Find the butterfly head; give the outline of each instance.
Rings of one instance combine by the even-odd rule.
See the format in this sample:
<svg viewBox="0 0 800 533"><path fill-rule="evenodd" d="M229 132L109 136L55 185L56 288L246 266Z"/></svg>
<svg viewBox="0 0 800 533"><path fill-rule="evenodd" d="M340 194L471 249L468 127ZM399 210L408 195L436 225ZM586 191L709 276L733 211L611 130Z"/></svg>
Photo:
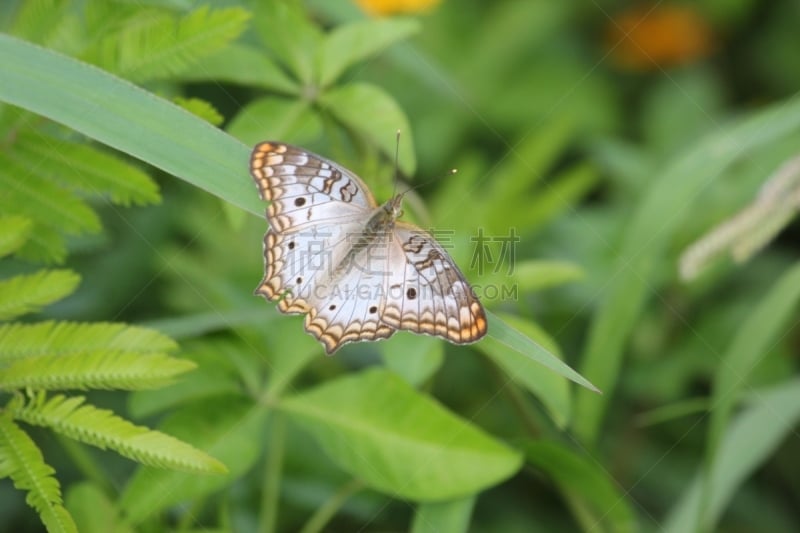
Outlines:
<svg viewBox="0 0 800 533"><path fill-rule="evenodd" d="M388 217L392 220L395 220L403 216L403 212L402 205L404 192L396 195L386 202L383 207L386 212Z"/></svg>

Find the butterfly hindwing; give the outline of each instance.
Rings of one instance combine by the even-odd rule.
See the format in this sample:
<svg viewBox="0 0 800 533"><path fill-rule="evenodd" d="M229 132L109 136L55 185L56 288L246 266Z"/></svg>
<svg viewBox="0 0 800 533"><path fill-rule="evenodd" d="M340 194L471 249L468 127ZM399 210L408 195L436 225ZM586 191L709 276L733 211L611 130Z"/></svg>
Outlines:
<svg viewBox="0 0 800 533"><path fill-rule="evenodd" d="M393 234L395 245L392 249L392 257L402 256L403 261L394 258L392 264L404 268L393 268L388 277L389 293L382 320L395 328L442 337L457 344L471 343L481 338L487 332L487 325L485 311L461 272L450 256L431 235L414 225L397 222Z"/></svg>

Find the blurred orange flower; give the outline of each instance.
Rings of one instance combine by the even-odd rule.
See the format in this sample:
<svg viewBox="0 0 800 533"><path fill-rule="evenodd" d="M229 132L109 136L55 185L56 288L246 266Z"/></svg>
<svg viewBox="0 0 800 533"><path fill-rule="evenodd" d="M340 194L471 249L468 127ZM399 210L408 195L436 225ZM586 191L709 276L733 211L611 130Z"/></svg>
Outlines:
<svg viewBox="0 0 800 533"><path fill-rule="evenodd" d="M688 5L659 5L655 8L638 6L618 14L610 25L607 33L608 47L612 49L612 55L616 63L622 67L634 70L649 70L685 64L706 56L710 53L713 47L713 36L710 26L697 10Z"/></svg>
<svg viewBox="0 0 800 533"><path fill-rule="evenodd" d="M419 13L427 11L439 4L442 0L356 0L356 2L365 13L374 16L383 16L397 14Z"/></svg>

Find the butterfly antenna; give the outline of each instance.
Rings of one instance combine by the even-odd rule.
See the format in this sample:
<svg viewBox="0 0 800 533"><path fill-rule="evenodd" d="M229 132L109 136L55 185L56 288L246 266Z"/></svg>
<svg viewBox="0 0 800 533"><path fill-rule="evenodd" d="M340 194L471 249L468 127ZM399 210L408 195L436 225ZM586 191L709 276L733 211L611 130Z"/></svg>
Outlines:
<svg viewBox="0 0 800 533"><path fill-rule="evenodd" d="M399 148L401 131L399 128L396 132L396 139L395 162L395 179L393 188L393 192L392 196L394 197L397 191L399 180Z"/></svg>

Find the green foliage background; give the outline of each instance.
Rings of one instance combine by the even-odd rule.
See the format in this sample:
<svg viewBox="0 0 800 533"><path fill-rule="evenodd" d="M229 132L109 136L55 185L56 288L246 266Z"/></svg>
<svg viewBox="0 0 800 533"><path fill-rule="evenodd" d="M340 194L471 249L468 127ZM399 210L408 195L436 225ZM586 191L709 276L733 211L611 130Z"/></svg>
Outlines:
<svg viewBox="0 0 800 533"><path fill-rule="evenodd" d="M679 278L680 253L717 224L734 218L800 145L800 66L796 63L798 11L791 1L705 0L693 4L717 37L714 54L682 66L631 72L615 66L604 33L627 2L449 1L418 17L368 18L349 2L274 0L224 3L34 0L2 3L0 14L0 353L0 529L66 531L519 531L542 530L628 531L798 530L799 462L796 453L800 392L797 371L800 272L795 215L800 204L797 184L786 192L777 218L757 218L736 235L744 243L778 238L743 264L719 257L692 281ZM515 287L515 297L483 299L491 313L491 336L469 348L402 333L385 342L350 345L329 359L294 317L286 317L251 294L262 274L263 207L246 170L250 146L267 139L298 144L335 160L364 177L380 200L392 194L396 129L401 129L398 169L416 189L407 202L408 217L426 227L453 229L451 253L475 285ZM470 268L477 228L489 235L519 234L513 271Z"/></svg>

